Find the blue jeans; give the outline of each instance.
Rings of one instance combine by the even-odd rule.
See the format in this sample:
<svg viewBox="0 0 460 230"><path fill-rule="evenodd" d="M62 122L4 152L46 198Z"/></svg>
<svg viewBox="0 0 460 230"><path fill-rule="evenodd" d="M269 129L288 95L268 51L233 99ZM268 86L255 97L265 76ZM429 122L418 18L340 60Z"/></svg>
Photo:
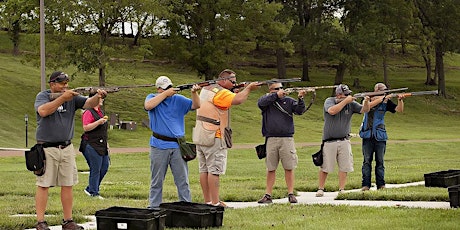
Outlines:
<svg viewBox="0 0 460 230"><path fill-rule="evenodd" d="M182 158L181 153L179 148L163 149L159 149L155 147L151 147L150 155L151 167L150 165L151 173L151 183L149 197L149 209L158 209L162 201L162 195L163 185L167 171L169 165L173 174L174 182L177 188L179 201L191 202L191 194L189 185L188 172L188 167L187 163Z"/></svg>
<svg viewBox="0 0 460 230"><path fill-rule="evenodd" d="M384 157L386 149L386 141L378 141L373 138L367 139L363 139L362 145L363 157L364 158L362 168L362 186L371 187L371 176L373 156L375 152L375 159L376 163L375 170L376 182L377 188L385 185L384 174L385 167L384 166Z"/></svg>
<svg viewBox="0 0 460 230"><path fill-rule="evenodd" d="M96 151L91 145L87 144L87 145L83 154L85 158L90 169L89 180L88 185L86 189L90 194L94 196L99 195L100 186L101 182L106 174L108 170L109 164L109 155L100 156Z"/></svg>

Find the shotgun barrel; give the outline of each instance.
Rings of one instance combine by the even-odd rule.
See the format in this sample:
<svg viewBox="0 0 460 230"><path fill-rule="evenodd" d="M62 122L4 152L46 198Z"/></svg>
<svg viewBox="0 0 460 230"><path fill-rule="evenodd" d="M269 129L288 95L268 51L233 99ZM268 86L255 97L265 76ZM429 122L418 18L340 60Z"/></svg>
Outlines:
<svg viewBox="0 0 460 230"><path fill-rule="evenodd" d="M354 94L353 97L358 98L362 98L368 96L370 97L374 96L387 95L389 93L401 91L407 90L409 88L399 88L397 89L393 89L380 91L374 92L366 92Z"/></svg>
<svg viewBox="0 0 460 230"><path fill-rule="evenodd" d="M394 93L390 94L392 98L393 97L399 97L401 95L405 97L413 96L428 95L438 95L438 90L435 90L431 91L420 91L404 93Z"/></svg>
<svg viewBox="0 0 460 230"><path fill-rule="evenodd" d="M153 87L156 85L152 84L146 84L142 85L134 85L122 86L102 87L78 87L71 90L80 94L88 94L96 93L98 89L100 89L104 90L108 93L118 92L121 89L135 88L146 87ZM63 94L61 93L50 93L50 100L54 100Z"/></svg>
<svg viewBox="0 0 460 230"><path fill-rule="evenodd" d="M258 81L258 85L260 86L265 84L278 83L283 83L296 82L300 82L301 80L301 78L291 78L289 79L273 79L262 81ZM232 89L232 91L236 89L241 88L252 82L243 82L236 84Z"/></svg>

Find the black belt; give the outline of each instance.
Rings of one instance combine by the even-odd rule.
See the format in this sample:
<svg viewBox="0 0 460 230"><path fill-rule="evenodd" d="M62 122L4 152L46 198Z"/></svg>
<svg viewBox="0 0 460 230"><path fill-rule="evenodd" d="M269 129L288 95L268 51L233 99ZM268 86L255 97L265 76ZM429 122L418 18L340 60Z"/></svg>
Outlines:
<svg viewBox="0 0 460 230"><path fill-rule="evenodd" d="M323 141L324 142L339 141L341 141L348 140L349 136L345 136L347 137L335 138L330 138Z"/></svg>
<svg viewBox="0 0 460 230"><path fill-rule="evenodd" d="M156 138L164 141L177 142L177 138L173 138L161 135L161 134L156 133L152 131L152 135Z"/></svg>
<svg viewBox="0 0 460 230"><path fill-rule="evenodd" d="M44 148L53 147L61 149L63 149L70 145L71 143L70 139L69 141L61 142L47 142L41 143Z"/></svg>

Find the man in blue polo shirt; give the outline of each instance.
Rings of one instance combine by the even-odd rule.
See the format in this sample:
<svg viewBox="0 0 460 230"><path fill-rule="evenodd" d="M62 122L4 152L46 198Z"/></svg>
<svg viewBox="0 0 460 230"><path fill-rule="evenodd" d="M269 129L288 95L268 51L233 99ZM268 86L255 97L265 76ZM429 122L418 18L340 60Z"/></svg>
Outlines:
<svg viewBox="0 0 460 230"><path fill-rule="evenodd" d="M185 136L185 126L184 117L189 111L198 109L200 106L199 96L197 92L200 88L197 84L191 88L192 100L180 94L176 94L178 89L173 87L172 81L167 76L160 76L156 81L157 93L152 93L147 96L144 103L144 109L148 112L152 134L150 138L151 183L149 197L149 209L158 209L162 201L162 192L165 176L169 165L171 169L178 192L179 201L191 202L191 196L188 175L188 167L187 163L182 157L178 143L174 140L177 138Z"/></svg>

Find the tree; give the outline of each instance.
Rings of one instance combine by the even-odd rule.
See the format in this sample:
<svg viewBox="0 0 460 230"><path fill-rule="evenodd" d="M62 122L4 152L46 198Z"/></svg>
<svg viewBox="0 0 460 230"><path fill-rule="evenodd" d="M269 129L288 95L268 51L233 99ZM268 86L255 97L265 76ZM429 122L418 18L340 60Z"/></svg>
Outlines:
<svg viewBox="0 0 460 230"><path fill-rule="evenodd" d="M278 1L283 3L284 7L280 17L286 17L295 21L291 31L289 37L293 42L296 48L302 59L302 81L310 81L309 72L310 62L313 60L320 60L328 56L327 48L330 48L331 38L337 32L334 24L336 21L336 16L334 15L337 11L336 4L337 1L331 0L304 0L296 1L293 0L289 1Z"/></svg>
<svg viewBox="0 0 460 230"><path fill-rule="evenodd" d="M445 98L447 97L445 82L444 61L443 59L446 52L453 51L458 51L460 46L460 42L458 39L458 35L460 32L460 23L458 19L460 15L460 7L456 0L437 0L433 1L429 0L414 0L415 5L419 11L419 17L424 28L427 28L433 35L434 40L433 40L435 51L435 68L439 80L438 89L439 94Z"/></svg>
<svg viewBox="0 0 460 230"><path fill-rule="evenodd" d="M2 15L0 19L7 30L11 40L13 44L13 55L19 55L20 33L24 31L30 31L34 28L31 25L34 19L37 19L37 14L33 14L33 10L38 7L38 3L36 1L20 0L7 0L9 1L4 1L1 5L0 11Z"/></svg>
<svg viewBox="0 0 460 230"><path fill-rule="evenodd" d="M172 14L167 20L167 26L170 31L169 38L172 43L171 52L175 60L193 67L198 72L198 76L204 76L206 80L212 79L222 69L227 67L232 58L239 57L241 53L246 53L254 48L251 44L261 37L265 38L266 44L280 44L276 42L281 41L283 30L281 24L273 21L280 6L277 4L269 4L263 0L247 1L236 1L230 0L214 1L204 0L190 1L169 0L165 4L170 5Z"/></svg>

